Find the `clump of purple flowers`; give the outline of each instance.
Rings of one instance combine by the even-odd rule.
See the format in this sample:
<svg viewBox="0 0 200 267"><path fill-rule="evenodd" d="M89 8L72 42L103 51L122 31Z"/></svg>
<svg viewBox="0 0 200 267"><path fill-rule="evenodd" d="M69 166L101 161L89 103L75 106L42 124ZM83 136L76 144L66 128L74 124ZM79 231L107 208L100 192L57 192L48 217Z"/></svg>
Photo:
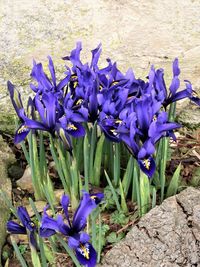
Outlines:
<svg viewBox="0 0 200 267"><path fill-rule="evenodd" d="M14 221L7 221L7 229L10 233L15 234L28 234L30 240L30 244L37 249L37 240L36 236L38 232L41 237L46 238L56 234L57 233L61 234L63 238L67 238L69 247L75 251L78 260L80 264L85 265L89 267L95 267L97 260L97 254L93 246L89 241L90 237L84 230L87 223L87 219L90 214L98 205L104 197L104 193L90 194L83 191L83 195L79 205L74 214L72 221L70 220L68 211L69 205L69 198L67 195L63 195L61 199L61 204L64 215L58 214L56 218L50 217L47 213L48 206L44 207L44 212L42 217L39 230L36 226L31 219L26 209L21 206L17 209L17 213L22 225Z"/></svg>
<svg viewBox="0 0 200 267"><path fill-rule="evenodd" d="M188 98L200 106L200 99L192 88L191 83L185 79L185 88L179 91L180 83L179 76L180 72L178 59L175 59L172 66L173 74L172 80L168 91L165 82L163 69L156 69L152 66L149 73L147 81L135 78L133 71L130 69L124 74L118 69L116 64L107 58L107 66L103 68L99 67L98 63L101 52L101 45L92 51L92 58L90 63L82 63L80 57L80 53L82 49L81 43L78 42L76 47L69 56L64 57L63 59L71 62L72 68L66 67L65 77L61 81L57 82L53 61L49 56L49 70L51 78L50 79L44 71L41 63L37 64L34 60L31 76L36 82L29 85L35 93L34 99L28 101L32 111L30 115L25 111L19 94L11 83L12 82L8 82L8 87L13 105L21 121L21 125L16 132L15 137L15 143L22 142L32 129L45 131L61 139L68 150L72 152L72 144L71 137L79 138L84 136L86 132L83 123L97 123L101 130L110 141L115 142L123 142L131 153L137 160L141 170L150 177L152 177L156 168L154 157L156 143L163 137L168 136L176 140L173 131L182 125L168 120L168 106L173 103L184 98Z"/></svg>

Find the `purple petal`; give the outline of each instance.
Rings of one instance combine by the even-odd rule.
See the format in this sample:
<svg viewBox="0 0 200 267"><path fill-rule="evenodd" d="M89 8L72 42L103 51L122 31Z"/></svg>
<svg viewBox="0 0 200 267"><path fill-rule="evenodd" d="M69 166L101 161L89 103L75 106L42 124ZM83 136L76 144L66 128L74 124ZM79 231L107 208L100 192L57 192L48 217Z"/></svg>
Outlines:
<svg viewBox="0 0 200 267"><path fill-rule="evenodd" d="M178 57L177 59L176 57L173 63L173 75L175 76L179 76L180 72L179 65Z"/></svg>
<svg viewBox="0 0 200 267"><path fill-rule="evenodd" d="M11 101L16 112L19 118L20 117L21 119L19 112L20 109L23 109L23 106L20 93L16 90L13 84L9 81L8 80L7 85L10 96Z"/></svg>
<svg viewBox="0 0 200 267"><path fill-rule="evenodd" d="M48 237L54 235L58 230L59 232L59 227L57 222L58 221L49 216L48 215L46 212L47 206L44 210L44 212L41 223L40 230L40 236L43 237Z"/></svg>
<svg viewBox="0 0 200 267"><path fill-rule="evenodd" d="M28 233L26 232L26 228L25 227L20 225L17 223L13 221L8 221L7 224L7 231L13 234L24 234Z"/></svg>
<svg viewBox="0 0 200 267"><path fill-rule="evenodd" d="M83 232L80 234L80 242L83 243L87 243L90 239L90 237L87 233Z"/></svg>
<svg viewBox="0 0 200 267"><path fill-rule="evenodd" d="M151 178L153 175L156 169L156 165L154 159L151 157L147 157L149 158L139 159L138 161L140 168L147 176Z"/></svg>
<svg viewBox="0 0 200 267"><path fill-rule="evenodd" d="M18 217L19 215L20 220L24 226L25 227L30 231L34 231L32 230L36 227L35 226L31 220L31 219L27 211L27 209L22 206L18 207L17 211Z"/></svg>
<svg viewBox="0 0 200 267"><path fill-rule="evenodd" d="M171 84L169 88L170 91L172 95L174 95L180 86L180 81L178 77L174 77L172 80Z"/></svg>
<svg viewBox="0 0 200 267"><path fill-rule="evenodd" d="M63 195L61 199L61 205L64 211L64 212L70 226L70 223L68 211L69 204L70 200L69 201L69 196L65 195Z"/></svg>
<svg viewBox="0 0 200 267"><path fill-rule="evenodd" d="M90 243L86 243L84 244L80 244L80 245L76 250L76 254L77 258L80 263L81 264L88 267L95 267L96 265L97 258L97 254L95 250L91 244Z"/></svg>
<svg viewBox="0 0 200 267"><path fill-rule="evenodd" d="M94 194L90 194L90 198L94 200L96 205L97 205L103 200L104 196L104 194L102 193L98 193Z"/></svg>
<svg viewBox="0 0 200 267"><path fill-rule="evenodd" d="M87 218L92 211L94 209L97 207L96 203L91 198L89 194L85 192L84 194L83 192L83 196L79 205L75 213L73 218L73 222L72 224L74 229L78 232L79 232L85 228L87 222Z"/></svg>
<svg viewBox="0 0 200 267"><path fill-rule="evenodd" d="M72 135L72 136L77 138L78 137L83 137L85 134L85 129L80 123L70 122L67 125L66 132L67 130L68 134Z"/></svg>
<svg viewBox="0 0 200 267"><path fill-rule="evenodd" d="M14 141L15 144L17 144L24 140L30 131L30 129L24 124L26 123L24 123L20 125L15 134Z"/></svg>
<svg viewBox="0 0 200 267"><path fill-rule="evenodd" d="M55 88L56 86L56 79L54 65L51 57L49 55L48 57L49 61L49 65L48 65L51 75L54 86Z"/></svg>
<svg viewBox="0 0 200 267"><path fill-rule="evenodd" d="M46 110L46 119L48 127L52 129L53 128L55 127L56 119L56 100L55 96L51 93L44 93L42 97L42 102L43 100Z"/></svg>
<svg viewBox="0 0 200 267"><path fill-rule="evenodd" d="M30 234L30 241L31 245L35 248L37 248L37 243L35 235L35 233L33 230Z"/></svg>
<svg viewBox="0 0 200 267"><path fill-rule="evenodd" d="M76 249L78 247L80 242L78 241L80 240L73 237L69 237L68 240L68 244L71 249Z"/></svg>

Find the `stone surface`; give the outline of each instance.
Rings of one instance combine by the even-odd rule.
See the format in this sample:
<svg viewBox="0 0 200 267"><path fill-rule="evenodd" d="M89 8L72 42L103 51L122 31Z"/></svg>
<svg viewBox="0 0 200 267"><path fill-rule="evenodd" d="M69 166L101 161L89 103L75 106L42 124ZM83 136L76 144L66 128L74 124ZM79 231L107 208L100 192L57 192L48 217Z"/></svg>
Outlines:
<svg viewBox="0 0 200 267"><path fill-rule="evenodd" d="M48 54L52 55L55 60L56 67L59 71L63 71L61 57L68 54L78 40L83 40L84 57L88 59L89 51L102 41L103 47L102 63L108 57L118 61L119 67L125 70L130 66L134 69L137 77L146 77L149 67L153 63L157 67L164 67L167 71L167 77L171 77L171 61L178 56L180 60L182 72L182 79L190 79L193 83L196 90L200 88L200 47L199 43L200 33L199 21L200 15L200 2L196 0L181 0L177 1L169 0L140 0L81 0L62 0L58 1L52 0L38 0L32 1L26 0L14 1L1 0L0 5L1 14L0 19L0 78L0 130L7 131L13 131L13 117L14 111L7 96L6 83L8 79L12 80L23 94L24 99L31 93L28 87L31 67L33 58L44 63Z"/></svg>
<svg viewBox="0 0 200 267"><path fill-rule="evenodd" d="M189 128L192 129L196 129L200 128L200 108L194 108L190 106L192 105L189 105L184 108L184 109L180 111L177 117L179 122L183 124Z"/></svg>
<svg viewBox="0 0 200 267"><path fill-rule="evenodd" d="M176 196L174 196L169 198L164 201L162 205L158 206L153 209L140 220L138 224L133 227L131 231L127 234L126 238L119 243L104 256L103 260L103 264L98 266L105 267L169 267L176 267L180 266L184 267L200 266L200 191L193 188L188 188Z"/></svg>
<svg viewBox="0 0 200 267"><path fill-rule="evenodd" d="M33 182L32 184L32 179L31 168L28 166L25 170L23 175L17 182L17 184L21 189L26 190L31 193L35 192L34 191Z"/></svg>
<svg viewBox="0 0 200 267"><path fill-rule="evenodd" d="M11 184L10 180L7 175L7 167L15 161L15 158L7 144L3 141L2 137L0 135L0 190L2 190L6 193L9 198L11 198ZM2 197L0 195L0 256L1 254L2 247L5 241L6 233L6 223L9 217L10 212L5 203ZM1 259L0 261L0 267L1 267Z"/></svg>

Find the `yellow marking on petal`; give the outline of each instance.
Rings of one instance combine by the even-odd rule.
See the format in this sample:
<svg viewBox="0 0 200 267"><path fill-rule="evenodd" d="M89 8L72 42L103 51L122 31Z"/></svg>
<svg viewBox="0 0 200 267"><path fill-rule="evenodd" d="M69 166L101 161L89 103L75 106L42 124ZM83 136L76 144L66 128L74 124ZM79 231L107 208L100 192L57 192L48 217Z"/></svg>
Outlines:
<svg viewBox="0 0 200 267"><path fill-rule="evenodd" d="M119 83L119 81L114 81L110 84L113 85L115 85Z"/></svg>
<svg viewBox="0 0 200 267"><path fill-rule="evenodd" d="M102 85L99 85L99 89L100 91L104 88L103 87Z"/></svg>
<svg viewBox="0 0 200 267"><path fill-rule="evenodd" d="M153 117L153 121L157 121L157 116L155 114Z"/></svg>
<svg viewBox="0 0 200 267"><path fill-rule="evenodd" d="M33 227L36 225L32 222L30 222L30 226Z"/></svg>
<svg viewBox="0 0 200 267"><path fill-rule="evenodd" d="M71 77L73 79L77 79L78 78L76 74L72 74Z"/></svg>
<svg viewBox="0 0 200 267"><path fill-rule="evenodd" d="M110 130L113 134L115 137L117 134L117 133L115 129L111 130Z"/></svg>
<svg viewBox="0 0 200 267"><path fill-rule="evenodd" d="M94 200L97 199L97 196L93 195L95 196L90 196L90 198Z"/></svg>
<svg viewBox="0 0 200 267"><path fill-rule="evenodd" d="M17 133L20 134L26 131L27 131L28 127L25 125L24 125L18 129Z"/></svg>
<svg viewBox="0 0 200 267"><path fill-rule="evenodd" d="M83 99L79 99L76 103L76 105L78 105L82 103L83 101Z"/></svg>
<svg viewBox="0 0 200 267"><path fill-rule="evenodd" d="M193 97L197 97L200 98L199 94L197 92L193 91L192 94Z"/></svg>
<svg viewBox="0 0 200 267"><path fill-rule="evenodd" d="M76 80L73 84L74 88L76 88L78 84L78 82Z"/></svg>
<svg viewBox="0 0 200 267"><path fill-rule="evenodd" d="M117 120L115 121L117 124L121 124L122 122L122 120Z"/></svg>
<svg viewBox="0 0 200 267"><path fill-rule="evenodd" d="M149 159L144 159L143 162L144 167L148 170L150 169L150 164L151 164Z"/></svg>
<svg viewBox="0 0 200 267"><path fill-rule="evenodd" d="M68 124L67 126L67 130L77 130L78 128L73 124Z"/></svg>
<svg viewBox="0 0 200 267"><path fill-rule="evenodd" d="M88 261L90 257L89 254L89 248L85 246L82 244L81 243L80 248L82 252L82 254Z"/></svg>

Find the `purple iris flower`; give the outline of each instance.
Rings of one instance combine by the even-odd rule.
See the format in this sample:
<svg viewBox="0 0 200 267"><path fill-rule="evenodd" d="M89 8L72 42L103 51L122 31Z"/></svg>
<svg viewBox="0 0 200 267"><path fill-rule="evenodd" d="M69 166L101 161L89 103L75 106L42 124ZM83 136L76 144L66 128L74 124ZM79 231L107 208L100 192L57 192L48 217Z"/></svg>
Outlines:
<svg viewBox="0 0 200 267"><path fill-rule="evenodd" d="M169 95L167 92L166 85L164 79L164 72L161 68L155 72L155 75L154 82L156 94L160 96L158 97L163 99L162 104L165 108L170 104L179 100L186 98L188 98L195 102L198 105L200 105L200 99L196 94L196 93L192 88L191 84L189 81L185 81L186 83L186 89L179 91L178 90L180 86L180 81L179 79L180 71L178 59L177 58L173 61L172 68L173 72L173 76L170 87L169 88Z"/></svg>
<svg viewBox="0 0 200 267"><path fill-rule="evenodd" d="M40 96L39 94L35 96L34 101L34 110L38 112L40 119L40 121L33 119L28 118L25 113L23 108L19 107L15 104L15 100L13 96L14 87L9 84L9 89L11 93L11 99L13 99L14 106L20 119L21 119L22 123L17 130L15 136L15 143L18 143L25 139L25 138L31 129L38 130L46 131L50 133L54 136L56 133L61 139L64 143L66 147L71 151L71 141L69 135L76 137L81 137L85 135L85 129L77 119L76 113L71 115L70 119L65 119L65 115L63 106L59 102L56 95L51 92L45 92Z"/></svg>
<svg viewBox="0 0 200 267"><path fill-rule="evenodd" d="M31 219L25 207L20 206L19 208L18 206L17 213L19 218L22 224L22 225L19 224L13 221L8 221L7 224L7 231L13 234L25 234L23 235L29 234L30 242L32 246L37 247L37 244L35 236L37 229L35 225Z"/></svg>
<svg viewBox="0 0 200 267"><path fill-rule="evenodd" d="M83 195L79 205L73 217L72 222L70 220L68 212L69 202L69 197L64 194L61 200L61 205L65 214L66 222L63 219L62 215L57 215L56 220L48 216L45 208L43 217L41 222L40 233L40 237L48 237L55 234L57 231L68 237L68 244L70 248L75 250L77 258L81 264L91 267L95 266L96 262L97 255L95 250L89 241L90 238L88 234L83 231L86 226L87 222L87 218L89 215L97 206L102 200L105 194L101 193L95 194L90 194L86 192L83 192Z"/></svg>
<svg viewBox="0 0 200 267"><path fill-rule="evenodd" d="M35 60L34 62L33 60L33 68L31 73L31 77L39 84L37 86L32 83L30 85L31 89L38 94L41 94L45 92L50 92L56 95L59 99L63 97L64 93L63 89L68 83L70 79L71 75L70 69L68 69L68 71L64 74L67 74L65 78L63 79L57 84L57 82L54 65L51 57L49 55L48 57L49 61L49 65L48 65L51 76L51 78L50 80L44 71L41 63L36 64Z"/></svg>

